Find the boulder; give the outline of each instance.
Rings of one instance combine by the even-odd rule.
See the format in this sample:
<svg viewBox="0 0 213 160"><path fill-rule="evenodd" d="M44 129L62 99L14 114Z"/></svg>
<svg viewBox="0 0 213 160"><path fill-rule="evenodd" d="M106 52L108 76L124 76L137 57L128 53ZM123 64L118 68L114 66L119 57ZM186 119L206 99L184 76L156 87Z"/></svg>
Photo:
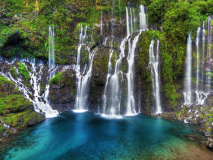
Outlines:
<svg viewBox="0 0 213 160"><path fill-rule="evenodd" d="M206 143L207 147L211 149L213 149L213 139L209 138L208 139Z"/></svg>

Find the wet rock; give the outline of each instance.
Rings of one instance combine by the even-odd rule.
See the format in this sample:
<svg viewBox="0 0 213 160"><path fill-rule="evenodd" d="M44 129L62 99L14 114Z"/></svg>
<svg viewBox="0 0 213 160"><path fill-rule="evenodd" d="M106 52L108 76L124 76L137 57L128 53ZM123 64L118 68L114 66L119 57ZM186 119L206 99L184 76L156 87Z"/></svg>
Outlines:
<svg viewBox="0 0 213 160"><path fill-rule="evenodd" d="M50 90L49 95L50 99L50 103L53 109L55 109L59 111L60 112L73 110L75 104L76 86L75 88L76 82L76 74L74 70L70 68L69 68L65 70L64 70L62 75L59 81L59 83L53 82L50 85ZM61 72L61 70L58 71Z"/></svg>
<svg viewBox="0 0 213 160"><path fill-rule="evenodd" d="M3 132L2 136L4 137L8 136L8 133L7 132Z"/></svg>
<svg viewBox="0 0 213 160"><path fill-rule="evenodd" d="M213 149L213 139L208 138L208 139L206 143L207 147L211 149Z"/></svg>

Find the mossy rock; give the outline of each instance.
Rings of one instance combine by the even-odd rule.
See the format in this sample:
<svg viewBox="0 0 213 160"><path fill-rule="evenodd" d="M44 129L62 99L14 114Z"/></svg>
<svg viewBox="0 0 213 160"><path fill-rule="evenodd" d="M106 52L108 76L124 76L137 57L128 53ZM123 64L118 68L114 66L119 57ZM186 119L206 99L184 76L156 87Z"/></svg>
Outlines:
<svg viewBox="0 0 213 160"><path fill-rule="evenodd" d="M25 65L19 62L16 64L18 65L18 69L20 74L23 75L24 78L28 81L31 79L28 71Z"/></svg>
<svg viewBox="0 0 213 160"><path fill-rule="evenodd" d="M12 94L5 97L0 97L0 101L3 105L0 108L0 114L6 114L18 112L25 110L26 108L30 108L33 109L33 106L31 102L23 97L22 95L16 95Z"/></svg>

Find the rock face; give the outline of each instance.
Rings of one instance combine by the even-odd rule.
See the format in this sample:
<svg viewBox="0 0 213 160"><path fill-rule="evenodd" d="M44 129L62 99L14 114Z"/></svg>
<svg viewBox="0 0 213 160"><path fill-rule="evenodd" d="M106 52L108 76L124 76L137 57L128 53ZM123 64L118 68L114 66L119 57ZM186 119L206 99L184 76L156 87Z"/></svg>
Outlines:
<svg viewBox="0 0 213 160"><path fill-rule="evenodd" d="M70 68L68 69L67 69L62 72L59 72L62 70L58 70L58 72L55 77L59 76L58 82L54 77L50 84L50 90L49 95L50 99L50 103L53 109L55 109L59 111L60 112L73 110L75 105L76 87L76 74L74 70Z"/></svg>

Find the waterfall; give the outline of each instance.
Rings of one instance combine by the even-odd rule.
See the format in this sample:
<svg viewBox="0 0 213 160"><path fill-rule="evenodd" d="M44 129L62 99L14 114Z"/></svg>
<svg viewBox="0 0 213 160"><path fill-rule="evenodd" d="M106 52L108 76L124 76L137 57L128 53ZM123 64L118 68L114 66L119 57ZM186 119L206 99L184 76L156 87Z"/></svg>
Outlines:
<svg viewBox="0 0 213 160"><path fill-rule="evenodd" d="M187 46L186 61L186 71L185 76L186 80L185 87L183 95L184 95L184 105L191 105L192 103L192 95L191 84L192 68L192 47L191 34L189 34L187 41Z"/></svg>
<svg viewBox="0 0 213 160"><path fill-rule="evenodd" d="M125 50L125 44L127 40L127 38L125 38L121 43L120 48L120 52L121 50L119 57L116 61L114 72L113 73L112 67L111 58L113 54L113 50L111 48L110 53L110 54L108 66L108 71L107 78L105 86L103 98L104 102L103 111L103 115L108 115L115 118L120 118L120 89L119 78L120 74L122 77L123 73L121 69L121 64L122 60L125 56L124 52Z"/></svg>
<svg viewBox="0 0 213 160"><path fill-rule="evenodd" d="M196 51L197 57L196 55L197 60L196 65L197 65L196 78L196 91L195 89L196 97L196 104L199 105L203 105L206 98L207 98L208 95L209 94L204 92L203 88L199 87L200 77L200 66L199 68L200 64L200 46L199 48L200 43L199 42L200 40L199 35L200 37L201 27L198 27L197 31L197 35L195 43L196 45ZM203 34L204 34L203 37L203 41L205 41L205 28L202 29L204 29ZM202 59L204 62L204 55L205 49L204 47ZM205 25L204 23L203 26Z"/></svg>
<svg viewBox="0 0 213 160"><path fill-rule="evenodd" d="M136 35L131 44L131 36L134 31L135 25L133 25L134 21L134 10L127 7L126 8L126 17L127 33L127 37L122 40L120 47L120 54L118 59L116 60L114 72L112 70L111 58L113 54L113 50L111 49L110 48L110 53L108 65L108 72L104 91L103 100L103 115L107 115L116 118L120 117L121 113L120 106L121 108L121 95L119 77L123 77L125 74L127 78L127 97L126 110L126 114L127 116L136 114L135 104L134 93L134 65L135 51L141 32L148 28L141 28L140 32ZM128 73L124 74L122 70L122 60L125 56L126 43L128 40L128 54L127 58L128 66ZM145 20L145 22L141 22L146 26L146 19L141 19L140 18L140 22ZM144 14L144 10L140 10L140 16L142 11Z"/></svg>
<svg viewBox="0 0 213 160"><path fill-rule="evenodd" d="M0 121L3 125L3 127L8 128L10 128L10 125L7 125L0 117Z"/></svg>
<svg viewBox="0 0 213 160"><path fill-rule="evenodd" d="M79 37L79 43L77 57L76 73L77 81L77 92L75 108L74 112L83 112L88 110L87 101L88 100L89 84L92 73L93 62L93 58L96 51L96 48L91 54L88 46L87 49L89 54L89 58L88 71L87 69L87 65L85 65L84 69L81 73L81 63L80 65L81 50L82 46L86 46L87 30L87 25L85 28L84 35L83 32L83 27L81 23L81 27Z"/></svg>
<svg viewBox="0 0 213 160"><path fill-rule="evenodd" d="M57 116L58 112L57 111L52 109L47 99L45 99L44 95L41 95L40 92L41 91L40 86L40 82L42 78L43 74L42 70L44 65L41 62L40 64L36 66L35 58L30 61L26 60L21 60L22 64L23 64L28 68L25 63L26 62L30 63L32 67L31 66L31 71L28 70L30 78L31 78L30 83L32 86L33 92L31 92L30 88L25 85L20 78L15 78L9 73L11 72L4 73L0 73L1 75L10 80L14 82L16 87L18 88L20 92L22 92L26 99L27 99L33 103L35 111L38 112L42 111L43 112L45 113L45 117L48 118L54 117ZM45 91L49 93L49 88ZM17 68L16 70L19 76L18 70ZM39 70L39 72L36 71Z"/></svg>
<svg viewBox="0 0 213 160"><path fill-rule="evenodd" d="M132 8L130 8L130 19L131 31L130 29L131 33L132 34L134 30L133 25L133 15L132 11L133 13Z"/></svg>
<svg viewBox="0 0 213 160"><path fill-rule="evenodd" d="M129 20L128 7L126 7L126 18L127 32L127 37L131 36L130 35L130 31Z"/></svg>
<svg viewBox="0 0 213 160"><path fill-rule="evenodd" d="M207 41L207 45L206 45L205 30L205 21L203 21L202 29L202 31L200 25L197 30L197 34L195 42L196 48L196 62L195 60L196 68L196 82L195 87L196 101L195 105L203 105L210 92L210 84L211 80L208 74L209 71L210 73L211 67L211 39L212 35L211 28L211 18L209 15L208 20L208 30ZM183 96L184 94L184 105L191 105L193 104L192 79L192 48L191 35L190 34L187 41L187 45L186 66L186 71L185 75L186 81ZM200 56L200 44L201 46L200 40L200 36L202 33L202 47L201 52L202 50L202 56ZM207 48L207 57L205 57L206 46L208 47ZM207 74L206 75L206 76L203 75Z"/></svg>
<svg viewBox="0 0 213 160"><path fill-rule="evenodd" d="M102 23L103 14L101 10L101 36L103 33L103 23L102 25L103 21Z"/></svg>
<svg viewBox="0 0 213 160"><path fill-rule="evenodd" d="M106 109L107 99L107 90L109 82L109 78L111 77L112 73L112 66L111 59L113 54L113 50L111 47L110 52L110 53L108 65L108 72L106 81L104 90L103 101L103 113L106 113ZM113 38L111 41L111 45L113 42Z"/></svg>
<svg viewBox="0 0 213 160"><path fill-rule="evenodd" d="M126 74L127 78L128 89L127 96L128 94L127 101L127 111L126 115L132 115L136 114L135 106L134 91L134 63L135 53L135 49L136 49L139 38L141 31L134 39L132 43L132 47L130 43L128 43L129 45L130 51L127 59L128 63L128 73Z"/></svg>
<svg viewBox="0 0 213 160"><path fill-rule="evenodd" d="M200 62L199 47L199 38L201 27L198 27L197 32L196 43L195 41L196 45L196 49L197 59L197 65L196 63L197 67L197 69L196 73L197 71L196 76L196 92L199 92L199 79L200 81L199 77L200 79L199 74L199 68Z"/></svg>
<svg viewBox="0 0 213 160"><path fill-rule="evenodd" d="M202 35L202 43L203 47L202 54L202 68L201 70L202 74L201 72L202 78L202 83L204 83L204 76L205 62L205 21L203 21L203 25L202 28L203 26ZM204 86L202 89L204 90Z"/></svg>
<svg viewBox="0 0 213 160"><path fill-rule="evenodd" d="M147 28L147 21L145 11L145 9L143 5L140 5L140 11L139 15L140 19L140 30L147 30L148 26Z"/></svg>
<svg viewBox="0 0 213 160"><path fill-rule="evenodd" d="M156 50L154 50L154 46L155 42L156 41L152 40L149 48L149 57L150 61L149 63L151 67L152 80L152 84L153 92L155 97L156 103L156 110L155 114L161 114L162 112L161 106L160 93L160 89L159 82L160 84L159 71L159 40L157 40L157 43Z"/></svg>
<svg viewBox="0 0 213 160"><path fill-rule="evenodd" d="M140 14L139 12L140 20L140 24L143 24L143 27L140 27L140 31L134 39L131 46L130 38L128 41L128 45L129 51L127 59L128 65L128 71L126 75L127 77L128 92L127 93L127 108L126 115L132 115L136 114L135 104L134 93L134 65L135 51L137 46L138 40L139 42L139 37L142 32L143 31L147 29L146 18L144 17L146 17L145 13L144 6L141 5L140 8ZM128 11L127 13L127 26L128 24ZM127 30L127 34L128 36L128 32ZM133 23L132 21L129 22ZM130 15L131 17L133 16L131 15Z"/></svg>
<svg viewBox="0 0 213 160"><path fill-rule="evenodd" d="M49 26L49 59L48 57L49 70L55 67L55 60L54 45L54 27Z"/></svg>
<svg viewBox="0 0 213 160"><path fill-rule="evenodd" d="M88 110L87 102L88 96L88 92L90 79L92 75L93 60L94 56L96 50L94 50L91 54L89 49L88 47L89 57L89 68L87 72L86 71L86 66L83 73L81 74L77 74L78 83L77 84L77 90L76 105L76 109L73 111L78 112L83 112L87 110Z"/></svg>
<svg viewBox="0 0 213 160"><path fill-rule="evenodd" d="M127 37L122 40L120 47L120 53L119 57L116 61L114 71L112 69L111 56L112 58L113 52L112 48L110 49L110 53L108 65L108 72L105 86L103 98L103 116L107 116L105 115L115 118L120 118L120 104L120 87L119 78L120 74L123 78L123 73L121 69L122 60L125 56L125 45L127 40L130 35L129 20L128 9L126 6L126 12L127 30ZM113 41L110 42L113 43Z"/></svg>
<svg viewBox="0 0 213 160"><path fill-rule="evenodd" d="M210 75L211 71L210 73L211 69L211 65L212 61L213 61L211 57L212 55L212 30L211 23L212 19L210 15L208 18L208 33L207 38L208 42L207 49L207 70L208 74L206 76L206 81L207 93L208 93L212 92L210 91L211 79L211 73Z"/></svg>

